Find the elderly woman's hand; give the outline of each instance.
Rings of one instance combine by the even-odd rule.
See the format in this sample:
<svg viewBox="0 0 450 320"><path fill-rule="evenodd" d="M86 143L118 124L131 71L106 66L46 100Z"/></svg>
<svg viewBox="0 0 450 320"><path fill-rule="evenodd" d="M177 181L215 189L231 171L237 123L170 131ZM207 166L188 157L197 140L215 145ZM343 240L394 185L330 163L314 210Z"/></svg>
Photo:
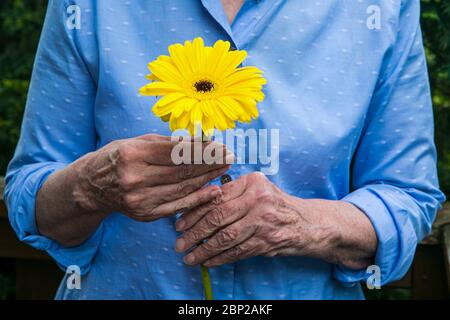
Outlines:
<svg viewBox="0 0 450 320"><path fill-rule="evenodd" d="M262 174L254 173L240 178L223 186L221 200L209 203L187 212L176 223L177 230L185 232L176 242L176 251L183 252L198 244L184 259L188 265L202 264L209 267L221 265L254 256L305 255L356 268L364 267L370 264L376 248L376 236L370 222L364 214L351 204L340 201L316 200L305 200L288 195L279 189Z"/></svg>
<svg viewBox="0 0 450 320"><path fill-rule="evenodd" d="M94 211L119 211L132 218L141 221L152 221L162 217L173 215L178 211L188 209L210 201L222 193L220 188L216 186L201 188L211 180L223 174L228 169L230 161L224 158L232 156L223 145L216 144L215 148L223 154L223 159L217 164L188 164L174 165L171 156L173 148L177 142L171 141L169 137L150 134L134 138L114 141L92 154L87 155L83 165L78 168L79 182L74 190L75 201L83 208Z"/></svg>
<svg viewBox="0 0 450 320"><path fill-rule="evenodd" d="M87 240L105 218L112 212L120 212L138 221L150 221L173 215L178 211L195 207L213 200L222 192L216 185L201 188L211 180L223 174L228 168L227 163L232 163L233 155L226 151L224 145L214 144L203 144L202 148L208 148L209 152L204 154L214 156L207 162L217 164L187 164L175 165L172 159L172 151L177 142L172 142L170 137L149 134L138 137L111 142L99 150L86 154L66 167L51 174L39 190L36 202L36 221L39 232L67 247L77 246ZM182 142L192 148L193 144L189 142Z"/></svg>

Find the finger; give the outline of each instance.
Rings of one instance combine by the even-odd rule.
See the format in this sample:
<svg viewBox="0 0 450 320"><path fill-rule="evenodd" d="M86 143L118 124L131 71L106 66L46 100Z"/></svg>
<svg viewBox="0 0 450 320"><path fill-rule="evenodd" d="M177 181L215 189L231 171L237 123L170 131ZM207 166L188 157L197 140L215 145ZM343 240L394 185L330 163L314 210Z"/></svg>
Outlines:
<svg viewBox="0 0 450 320"><path fill-rule="evenodd" d="M207 212L194 226L186 231L177 241L177 251L181 252L185 251L203 240L204 240L220 230L242 218L246 215L249 209L248 201L245 197L241 197L232 201L224 203L220 205L212 207L211 211Z"/></svg>
<svg viewBox="0 0 450 320"><path fill-rule="evenodd" d="M247 184L246 177L244 176L238 179L227 183L221 186L223 194L223 201L226 202L237 198L244 194L247 188Z"/></svg>
<svg viewBox="0 0 450 320"><path fill-rule="evenodd" d="M143 213L144 213L150 210L144 208L151 208L151 211L154 211L155 206L161 208L165 214L167 207L172 211L173 210L178 211L182 209L187 210L196 206L197 205L199 206L206 202L199 201L196 205L195 197L184 198L197 191L198 190L210 181L223 174L230 168L228 167L215 170L198 177L193 178L176 184L139 188L140 187L133 187L127 194L124 205L130 211L135 210L132 208L138 208ZM129 176L126 178L129 184L136 185L136 182L130 182L133 178ZM183 201L187 201L185 206L183 205ZM177 209L170 209L173 205ZM221 189L217 186L214 186L215 189ZM189 202L193 199L193 203Z"/></svg>
<svg viewBox="0 0 450 320"><path fill-rule="evenodd" d="M186 230L190 228L202 218L205 214L209 212L215 207L219 205L223 202L222 196L215 199L215 201L207 203L184 212L181 218L176 221L176 230L181 232Z"/></svg>
<svg viewBox="0 0 450 320"><path fill-rule="evenodd" d="M298 251L296 248L292 248L288 246L285 247L279 248L278 248L271 250L263 254L263 256L268 257L283 256L287 256L298 255Z"/></svg>
<svg viewBox="0 0 450 320"><path fill-rule="evenodd" d="M203 263L204 266L209 268L231 263L241 260L259 255L259 247L256 242L251 240L246 241L231 248L212 258L208 260Z"/></svg>
<svg viewBox="0 0 450 320"><path fill-rule="evenodd" d="M210 143L166 141L145 141L147 145L143 145L137 152L138 159L141 159L147 163L152 165L173 166L181 164L200 164L204 163L211 164L215 163L222 164L231 164L234 158L231 156L232 152L226 149L225 145L214 142ZM213 155L214 161L210 160ZM204 151L208 149L208 153Z"/></svg>
<svg viewBox="0 0 450 320"><path fill-rule="evenodd" d="M138 221L145 222L153 221L163 217L171 216L177 213L178 210L171 211L167 211L163 208L157 207L150 212L149 214L147 210L145 213L140 213L129 211L123 212L128 216ZM209 201L213 201L215 197L221 196L221 192L220 187L213 185L203 188L188 196L187 198L191 198L195 198L197 203L204 203ZM185 200L189 203L190 199ZM142 206L145 207L145 205ZM142 212L142 210L139 211Z"/></svg>
<svg viewBox="0 0 450 320"><path fill-rule="evenodd" d="M175 166L148 166L142 170L140 174L140 178L143 186L155 186L160 185L173 184L177 183L193 178L197 177L202 175L225 167L227 164L182 164Z"/></svg>
<svg viewBox="0 0 450 320"><path fill-rule="evenodd" d="M220 231L210 239L193 250L185 257L185 262L190 265L202 263L225 251L230 248L234 247L250 238L255 234L256 228L253 224L241 226L242 224L248 222L241 222L228 227Z"/></svg>
<svg viewBox="0 0 450 320"><path fill-rule="evenodd" d="M153 193L155 198L159 200L159 204L166 204L183 198L194 192L202 187L212 180L225 173L230 167L223 167L196 177L176 183L172 184L153 187L154 191Z"/></svg>
<svg viewBox="0 0 450 320"><path fill-rule="evenodd" d="M169 136L160 135L156 134L146 134L138 136L137 136L133 138L133 139L149 141L153 142L154 141L171 141L171 137Z"/></svg>
<svg viewBox="0 0 450 320"><path fill-rule="evenodd" d="M206 202L210 201L221 194L221 189L217 186L213 186L207 187L217 189L219 191L215 196L206 198L202 198L202 190L198 190L204 185L211 180L224 173L229 168L224 168L212 172L200 177L191 180L197 180L193 182L194 187L191 185L178 189L178 194L169 194L165 196L168 198L172 198L175 200L165 202L158 206L156 210L159 214L164 215L170 215L175 212L192 208L201 205ZM162 187L165 188L166 186Z"/></svg>
<svg viewBox="0 0 450 320"><path fill-rule="evenodd" d="M220 199L219 203L208 203L201 207L192 209L183 213L182 217L177 221L176 225L177 231L183 231L189 229L215 207L222 203L230 201L239 197L245 192L245 181L242 179L238 179L238 180L230 182L225 185L221 187L223 195Z"/></svg>
<svg viewBox="0 0 450 320"><path fill-rule="evenodd" d="M169 203L162 204L153 211L159 218L163 217L172 216L178 212L187 208L199 205L211 201L215 198L221 195L221 189L214 185L213 185L200 189L179 200Z"/></svg>
<svg viewBox="0 0 450 320"><path fill-rule="evenodd" d="M185 263L192 265L200 264L222 253L228 249L236 246L252 237L256 231L256 226L245 221L240 221L220 231L215 235L189 253L185 258Z"/></svg>
<svg viewBox="0 0 450 320"><path fill-rule="evenodd" d="M147 143L142 145L137 152L137 158L150 165L172 166L176 164L172 161L172 150L180 143L176 141L146 141Z"/></svg>

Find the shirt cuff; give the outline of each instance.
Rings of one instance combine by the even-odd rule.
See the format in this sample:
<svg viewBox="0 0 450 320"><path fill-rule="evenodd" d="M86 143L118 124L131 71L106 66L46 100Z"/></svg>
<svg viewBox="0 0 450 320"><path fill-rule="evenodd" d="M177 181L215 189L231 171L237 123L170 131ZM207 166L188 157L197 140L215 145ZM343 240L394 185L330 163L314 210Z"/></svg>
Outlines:
<svg viewBox="0 0 450 320"><path fill-rule="evenodd" d="M29 165L22 167L19 171L7 178L5 189L5 201L8 208L8 214L10 222L20 241L27 243L37 249L46 251L56 262L64 272L68 266L75 265L79 267L82 274L86 274L89 270L93 259L97 251L101 238L101 225L97 230L87 241L77 247L65 248L57 242L39 234L36 222L35 213L35 205L37 194L40 189L47 179L51 174L66 167L68 164L52 162L53 163L42 163Z"/></svg>
<svg viewBox="0 0 450 320"><path fill-rule="evenodd" d="M356 190L340 200L351 203L361 210L368 217L372 224L377 235L378 241L374 264L380 268L380 284L383 285L392 281L396 280L404 275L408 269L412 261L417 243L417 239L416 234L412 228L411 224L404 219L405 212L399 212L398 207L394 204L397 202L391 186L373 185ZM351 286L361 281L367 280L373 273L363 269L356 270L338 265L333 266L333 277L346 286ZM399 231L398 225L401 218L403 220L400 227L404 230ZM398 216L403 214L403 218Z"/></svg>

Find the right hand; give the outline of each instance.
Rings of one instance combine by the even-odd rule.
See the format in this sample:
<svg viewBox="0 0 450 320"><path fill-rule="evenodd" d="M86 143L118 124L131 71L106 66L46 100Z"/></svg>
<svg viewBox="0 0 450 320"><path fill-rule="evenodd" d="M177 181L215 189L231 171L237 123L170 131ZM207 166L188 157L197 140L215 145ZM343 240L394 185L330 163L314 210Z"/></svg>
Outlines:
<svg viewBox="0 0 450 320"><path fill-rule="evenodd" d="M217 186L202 187L210 181L223 174L229 169L230 158L232 154L219 144L213 148L223 148L223 161L219 164L188 164L174 165L171 159L172 148L179 142L171 142L170 137L148 134L134 138L114 141L94 152L88 154L81 158L77 169L78 177L73 194L76 203L85 210L92 212L103 212L107 215L112 212L119 211L133 219L140 221L152 221L164 217L171 216L180 211L192 208L214 200L221 195L221 189Z"/></svg>

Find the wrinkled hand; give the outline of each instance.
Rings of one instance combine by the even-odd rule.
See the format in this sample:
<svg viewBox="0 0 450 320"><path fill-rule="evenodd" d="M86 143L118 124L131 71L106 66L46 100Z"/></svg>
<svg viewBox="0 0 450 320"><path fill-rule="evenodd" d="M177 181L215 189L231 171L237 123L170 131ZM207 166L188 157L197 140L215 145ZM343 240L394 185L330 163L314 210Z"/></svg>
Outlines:
<svg viewBox="0 0 450 320"><path fill-rule="evenodd" d="M223 195L217 200L185 213L176 223L177 230L186 232L177 240L176 251L183 252L198 244L185 258L185 262L190 265L201 264L211 267L233 262L242 259L254 256L299 255L305 254L313 248L308 245L311 241L315 241L318 234L307 230L313 228L313 224L308 215L298 210L295 198L284 193L260 173L254 173L242 177L223 186L222 189ZM201 242L209 237L205 243Z"/></svg>
<svg viewBox="0 0 450 320"><path fill-rule="evenodd" d="M172 149L179 142L172 142L169 137L149 134L134 138L114 141L95 152L85 156L81 165L77 167L79 179L74 189L74 197L79 206L89 211L100 211L109 212L118 211L138 221L151 221L172 215L181 210L192 208L211 201L221 193L220 187L215 186L202 187L210 181L226 172L229 167L230 160L225 158L232 156L223 145L218 144L213 148L222 148L223 160L218 164L186 164L174 165L171 156ZM209 144L203 143L203 149Z"/></svg>

